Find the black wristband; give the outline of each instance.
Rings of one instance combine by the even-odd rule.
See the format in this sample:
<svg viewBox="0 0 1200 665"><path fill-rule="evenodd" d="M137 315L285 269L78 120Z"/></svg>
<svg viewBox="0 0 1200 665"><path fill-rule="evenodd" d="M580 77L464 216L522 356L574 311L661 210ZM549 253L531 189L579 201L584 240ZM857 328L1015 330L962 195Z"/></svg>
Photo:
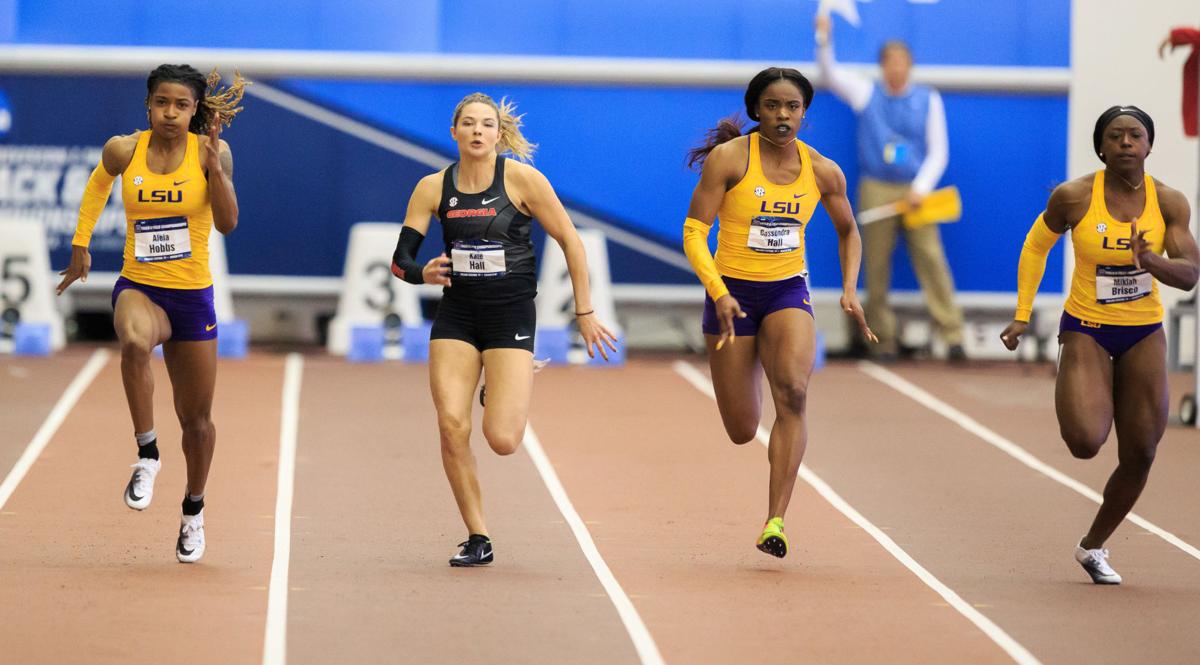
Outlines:
<svg viewBox="0 0 1200 665"><path fill-rule="evenodd" d="M424 283L423 274L423 267L414 259L424 239L422 234L405 225L401 230L393 256L391 269L393 274L404 281L417 285Z"/></svg>

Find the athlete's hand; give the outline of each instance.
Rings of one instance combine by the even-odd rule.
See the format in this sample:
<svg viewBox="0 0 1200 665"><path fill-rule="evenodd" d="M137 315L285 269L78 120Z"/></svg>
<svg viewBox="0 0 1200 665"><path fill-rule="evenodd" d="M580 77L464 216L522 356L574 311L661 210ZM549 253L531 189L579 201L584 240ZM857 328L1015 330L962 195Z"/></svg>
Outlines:
<svg viewBox="0 0 1200 665"><path fill-rule="evenodd" d="M78 279L86 283L91 264L90 251L85 247L72 245L72 254L68 267L57 274L64 276L56 288L57 295L61 295L72 283Z"/></svg>
<svg viewBox="0 0 1200 665"><path fill-rule="evenodd" d="M616 343L617 339L613 332L601 323L594 312L577 317L576 321L581 335L585 343L585 347L590 358L594 358L597 351L607 363L609 349L615 354L617 350Z"/></svg>
<svg viewBox="0 0 1200 665"><path fill-rule="evenodd" d="M215 111L209 123L208 139L205 149L205 167L210 174L215 173L219 173L221 169L219 156L220 148L220 141L219 136L221 129L220 114Z"/></svg>
<svg viewBox="0 0 1200 665"><path fill-rule="evenodd" d="M1011 351L1016 349L1018 345L1020 337L1025 334L1029 326L1028 322L1014 320L1000 333L1000 339L1007 349Z"/></svg>
<svg viewBox="0 0 1200 665"><path fill-rule="evenodd" d="M452 264L450 259L443 253L432 259L423 267L422 272L423 282L429 284L437 284L445 286L451 286L450 273Z"/></svg>
<svg viewBox="0 0 1200 665"><path fill-rule="evenodd" d="M1142 266L1140 257L1143 252L1150 252L1150 245L1145 239L1146 230L1138 231L1137 226L1137 219L1135 218L1130 226L1130 247L1134 266L1140 270Z"/></svg>
<svg viewBox="0 0 1200 665"><path fill-rule="evenodd" d="M880 341L867 324L864 311L855 292L844 292L840 299L840 304L844 312L845 312L855 319L864 338L869 341L876 344Z"/></svg>
<svg viewBox="0 0 1200 665"><path fill-rule="evenodd" d="M738 302L731 295L727 294L722 296L715 301L715 309L720 331L720 336L714 349L720 350L727 340L730 344L735 342L734 318L746 318L746 313L741 310Z"/></svg>

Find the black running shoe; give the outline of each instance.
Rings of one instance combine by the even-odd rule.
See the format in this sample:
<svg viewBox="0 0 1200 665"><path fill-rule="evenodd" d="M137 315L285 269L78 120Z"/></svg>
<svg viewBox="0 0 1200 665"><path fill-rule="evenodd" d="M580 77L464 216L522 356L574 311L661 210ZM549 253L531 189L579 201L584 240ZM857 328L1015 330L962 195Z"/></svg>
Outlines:
<svg viewBox="0 0 1200 665"><path fill-rule="evenodd" d="M492 563L493 558L492 544L486 536L472 534L467 541L459 544L462 550L448 561L452 567L466 567L486 565Z"/></svg>

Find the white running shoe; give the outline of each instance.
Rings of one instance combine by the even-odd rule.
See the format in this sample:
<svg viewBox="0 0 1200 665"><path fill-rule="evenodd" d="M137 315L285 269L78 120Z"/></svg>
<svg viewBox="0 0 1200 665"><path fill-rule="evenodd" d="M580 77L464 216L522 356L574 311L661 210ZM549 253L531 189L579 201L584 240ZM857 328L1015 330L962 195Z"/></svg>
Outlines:
<svg viewBox="0 0 1200 665"><path fill-rule="evenodd" d="M181 563L192 563L197 561L204 555L206 546L205 542L203 508L196 516L182 515L181 524L176 550L177 558Z"/></svg>
<svg viewBox="0 0 1200 665"><path fill-rule="evenodd" d="M1113 585L1120 585L1123 578L1108 564L1109 551L1105 549L1085 549L1080 545L1076 546L1075 557L1096 584Z"/></svg>
<svg viewBox="0 0 1200 665"><path fill-rule="evenodd" d="M132 509L140 511L148 507L152 499L155 478L161 467L160 460L145 458L139 458L136 464L131 465L134 470L125 490L124 497L125 503Z"/></svg>

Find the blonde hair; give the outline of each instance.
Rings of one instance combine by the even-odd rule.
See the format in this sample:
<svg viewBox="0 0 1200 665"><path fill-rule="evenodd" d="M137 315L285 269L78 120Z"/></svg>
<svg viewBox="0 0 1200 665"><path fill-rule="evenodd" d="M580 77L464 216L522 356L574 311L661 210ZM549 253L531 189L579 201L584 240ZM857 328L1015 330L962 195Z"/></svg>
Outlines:
<svg viewBox="0 0 1200 665"><path fill-rule="evenodd" d="M207 119L211 120L213 113L219 114L220 123L226 127L230 126L234 117L242 111L244 107L239 106L243 98L245 86L250 85L236 68L232 84L220 89L221 76L215 67L206 78L206 92L203 101L203 106L208 110Z"/></svg>
<svg viewBox="0 0 1200 665"><path fill-rule="evenodd" d="M530 142L523 135L521 131L523 114L516 114L516 105L506 97L502 98L499 104L487 94L477 91L466 96L456 105L451 125L456 126L462 111L465 106L472 103L482 103L488 105L496 111L499 121L499 139L496 151L500 154L508 153L523 161L530 162L537 145Z"/></svg>

